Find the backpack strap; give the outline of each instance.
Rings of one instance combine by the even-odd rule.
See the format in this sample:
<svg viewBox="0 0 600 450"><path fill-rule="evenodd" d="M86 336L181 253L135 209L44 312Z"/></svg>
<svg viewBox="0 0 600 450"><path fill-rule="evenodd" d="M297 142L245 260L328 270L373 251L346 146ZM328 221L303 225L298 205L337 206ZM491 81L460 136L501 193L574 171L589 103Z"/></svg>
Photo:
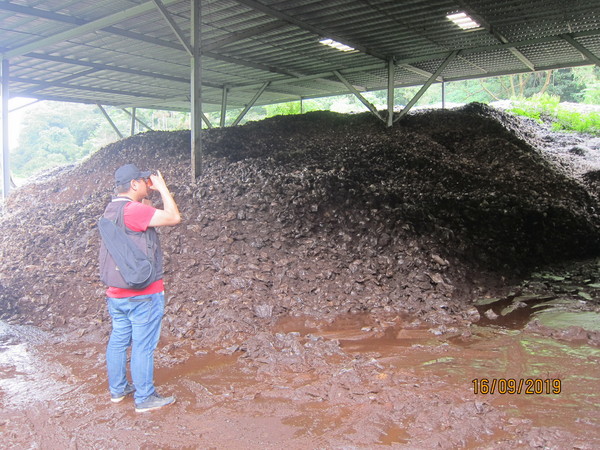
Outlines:
<svg viewBox="0 0 600 450"><path fill-rule="evenodd" d="M111 201L120 203L119 204L115 222L117 226L124 230L123 231L127 232L124 222L124 211L126 204L132 201L128 199L124 200L120 200L114 199Z"/></svg>
<svg viewBox="0 0 600 450"><path fill-rule="evenodd" d="M118 210L115 223L118 226L126 233L135 233L134 231L130 230L125 226L124 219L124 210L127 203L134 201L124 197L115 197L111 202L119 202ZM148 258L152 264L154 264L155 256L152 250L152 242L149 236L149 233L144 233L146 244L146 249L145 253Z"/></svg>

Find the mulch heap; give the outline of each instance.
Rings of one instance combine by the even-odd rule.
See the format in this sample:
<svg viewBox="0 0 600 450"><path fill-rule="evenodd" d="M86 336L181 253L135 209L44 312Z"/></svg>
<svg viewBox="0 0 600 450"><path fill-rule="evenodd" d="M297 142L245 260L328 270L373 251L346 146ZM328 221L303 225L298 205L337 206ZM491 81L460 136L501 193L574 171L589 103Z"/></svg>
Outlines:
<svg viewBox="0 0 600 450"><path fill-rule="evenodd" d="M166 259L167 311L164 328L177 338L190 338L203 345L234 345L283 316L304 314L325 317L351 312L405 313L436 324L478 320L472 302L481 296L494 294L541 264L599 253L600 246L598 204L587 186L547 158L535 145L535 125L480 104L474 104L455 110L437 110L412 114L388 130L371 116L317 112L296 116L280 116L231 128L207 130L203 136L204 170L198 182L191 182L189 131L142 133L107 146L79 165L58 169L15 191L8 200L6 215L0 220L0 319L35 324L47 329L66 326L86 330L108 321L97 271L98 235L96 223L111 195L114 169L130 161L145 169L161 169L184 217L178 227L160 229Z"/></svg>

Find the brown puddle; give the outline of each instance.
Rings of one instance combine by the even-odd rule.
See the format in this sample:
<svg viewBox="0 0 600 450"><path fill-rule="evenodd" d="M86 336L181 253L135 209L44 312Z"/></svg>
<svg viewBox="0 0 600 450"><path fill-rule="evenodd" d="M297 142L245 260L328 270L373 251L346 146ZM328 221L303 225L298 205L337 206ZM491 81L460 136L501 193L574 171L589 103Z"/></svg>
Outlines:
<svg viewBox="0 0 600 450"><path fill-rule="evenodd" d="M435 336L426 328L404 328L401 320L382 329L381 324L374 323L368 315L349 316L329 323L315 325L313 319L307 319L311 326L300 320L285 319L280 325L283 330L317 334L328 339L337 339L344 350L356 355L373 355L383 374L410 371L423 380L438 377L444 380L447 387L466 392L485 409L489 404L506 412L515 426L545 429L563 429L580 436L588 436L591 442L600 442L598 411L600 407L600 368L600 347L565 342L497 325L509 323L516 328L522 328L535 312L535 305L548 300L544 298L527 308L522 308L509 320L495 322L494 326L472 326L467 338L460 336L448 339ZM550 316L561 326L584 326L594 330L600 323L597 312L564 313L542 308L543 314ZM406 429L395 424L388 427L380 437L379 444L406 443L412 442ZM496 431L492 433L490 443L497 439L508 439L510 433ZM539 435L531 442L545 442L543 435Z"/></svg>
<svg viewBox="0 0 600 450"><path fill-rule="evenodd" d="M600 446L600 420L597 413L600 406L600 349L584 344L568 343L519 330L496 326L474 326L447 336L412 324L408 318L396 316L385 319L362 314L341 317L332 321L321 321L308 317L284 318L268 336L275 348L259 358L249 349L226 354L195 352L187 346L163 345L157 353L156 381L161 393L178 395L177 404L148 415L134 414L130 398L118 405L108 403L104 374L104 344L97 342L45 345L44 340L3 324L0 333L0 428L11 446L82 447L110 447L124 439L133 448L244 448L421 447L570 447L591 448ZM338 342L338 353L313 356L314 349ZM509 393L522 382L521 393Z"/></svg>

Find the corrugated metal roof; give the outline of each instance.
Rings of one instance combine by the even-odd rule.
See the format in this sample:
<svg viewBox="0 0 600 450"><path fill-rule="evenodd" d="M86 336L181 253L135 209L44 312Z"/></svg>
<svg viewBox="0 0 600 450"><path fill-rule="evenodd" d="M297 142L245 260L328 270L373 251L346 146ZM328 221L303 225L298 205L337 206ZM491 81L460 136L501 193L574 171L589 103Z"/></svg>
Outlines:
<svg viewBox="0 0 600 450"><path fill-rule="evenodd" d="M600 0L545 1L435 0L202 0L202 61L203 107L205 111L219 110L224 88L228 89L227 108L243 108L265 83L270 83L258 100L259 105L349 92L333 71L338 71L359 90L383 89L387 86L387 60L395 60L395 86L423 85L453 51L460 52L441 72L439 79L456 80L598 63L600 56ZM190 0L0 0L0 52L10 63L10 96L27 96L43 99L171 109L189 109L190 56L159 10L157 3L164 4L170 18L183 32L183 39L190 40ZM464 31L447 19L447 14L464 10L480 24L480 28ZM321 38L330 38L353 47L355 51L343 52L319 44Z"/></svg>

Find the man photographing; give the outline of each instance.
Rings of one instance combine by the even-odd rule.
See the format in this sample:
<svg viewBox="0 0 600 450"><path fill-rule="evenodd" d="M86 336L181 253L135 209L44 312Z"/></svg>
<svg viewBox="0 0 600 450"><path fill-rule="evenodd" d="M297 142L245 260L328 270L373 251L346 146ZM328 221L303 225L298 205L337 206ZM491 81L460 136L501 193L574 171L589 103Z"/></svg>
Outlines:
<svg viewBox="0 0 600 450"><path fill-rule="evenodd" d="M108 310L112 320L112 332L108 343L106 355L109 388L112 402L120 402L129 394L134 393L135 411L142 412L157 409L175 402L175 396L163 397L156 392L154 385L154 352L159 341L162 317L164 313L164 293L162 253L156 227L178 225L181 221L179 210L160 172L155 175L148 171L140 171L134 164L126 164L115 171L116 195L106 208L103 216L115 222L121 216L127 234L152 262L153 276L148 286L142 289L132 289L124 281L105 244L101 242L100 255L100 267L101 277L108 286L106 293ZM150 191L158 191L162 199L163 209L157 209L151 206L148 197ZM128 382L126 377L127 349L131 344L131 360L130 364L132 383Z"/></svg>

